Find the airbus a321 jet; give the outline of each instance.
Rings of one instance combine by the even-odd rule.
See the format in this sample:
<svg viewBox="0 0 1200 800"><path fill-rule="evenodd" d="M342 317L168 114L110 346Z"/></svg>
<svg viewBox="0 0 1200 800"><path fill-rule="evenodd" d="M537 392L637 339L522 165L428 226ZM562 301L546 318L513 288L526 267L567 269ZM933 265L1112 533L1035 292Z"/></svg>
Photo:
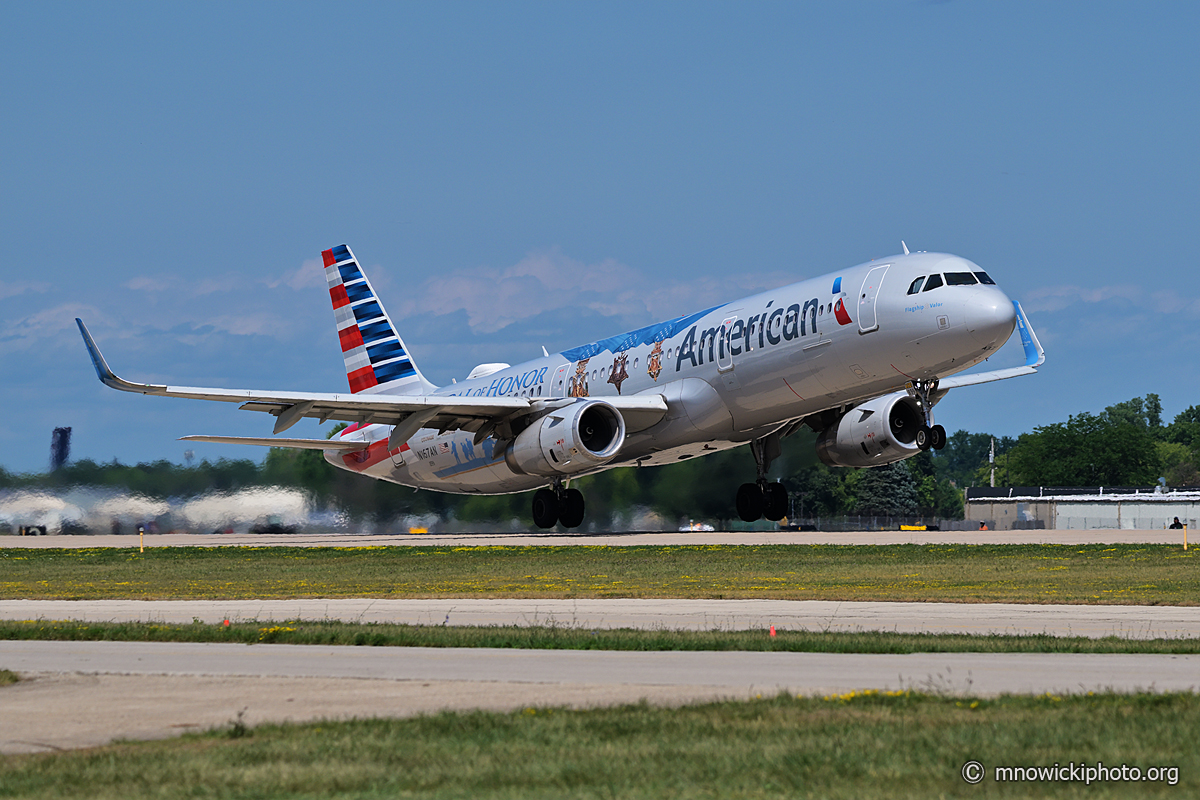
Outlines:
<svg viewBox="0 0 1200 800"><path fill-rule="evenodd" d="M949 389L1034 373L1045 355L1018 302L1011 301L980 266L955 255L916 252L873 261L573 348L516 365L482 363L456 384L438 387L424 377L350 249L342 244L322 254L349 385L349 394L210 389L133 383L113 374L81 319L77 322L101 382L113 388L137 393L228 402L275 416L275 437L305 417L352 422L332 440L189 436L185 440L318 449L333 466L407 486L451 493L501 494L533 490L532 515L536 526L576 528L584 521L584 497L568 481L615 467L645 467L670 464L749 443L757 466L756 481L739 487L735 505L742 520L781 519L788 509L784 487L765 478L783 438L805 424L818 433L818 455L827 465L874 468L945 446L945 429L934 423L933 408ZM1017 327L1025 352L1025 365L970 375L955 375L994 354Z"/></svg>

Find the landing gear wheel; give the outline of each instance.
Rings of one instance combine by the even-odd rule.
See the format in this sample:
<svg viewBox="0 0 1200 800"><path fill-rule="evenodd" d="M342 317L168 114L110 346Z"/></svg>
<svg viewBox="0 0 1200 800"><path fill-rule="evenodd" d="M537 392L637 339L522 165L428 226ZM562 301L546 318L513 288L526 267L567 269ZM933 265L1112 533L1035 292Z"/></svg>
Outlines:
<svg viewBox="0 0 1200 800"><path fill-rule="evenodd" d="M787 515L788 507L788 496L785 487L780 483L767 483L763 490L765 504L764 513L765 518L771 521L778 521Z"/></svg>
<svg viewBox="0 0 1200 800"><path fill-rule="evenodd" d="M928 425L923 425L916 431L915 442L916 446L922 451L927 451L931 448L932 442L931 442L933 435L932 430Z"/></svg>
<svg viewBox="0 0 1200 800"><path fill-rule="evenodd" d="M535 525L540 528L545 529L554 527L558 520L560 511L558 498L555 492L547 488L542 488L535 493L532 503L532 513Z"/></svg>
<svg viewBox="0 0 1200 800"><path fill-rule="evenodd" d="M931 445L934 450L942 450L946 444L946 432L943 426L936 425L931 428Z"/></svg>
<svg viewBox="0 0 1200 800"><path fill-rule="evenodd" d="M748 483L740 485L736 497L736 505L739 516L743 521L750 522L756 521L762 517L764 502L764 494L758 485L754 483Z"/></svg>
<svg viewBox="0 0 1200 800"><path fill-rule="evenodd" d="M582 523L585 512L585 502L582 493L576 489L566 489L561 498L560 502L559 523L567 528L578 528Z"/></svg>

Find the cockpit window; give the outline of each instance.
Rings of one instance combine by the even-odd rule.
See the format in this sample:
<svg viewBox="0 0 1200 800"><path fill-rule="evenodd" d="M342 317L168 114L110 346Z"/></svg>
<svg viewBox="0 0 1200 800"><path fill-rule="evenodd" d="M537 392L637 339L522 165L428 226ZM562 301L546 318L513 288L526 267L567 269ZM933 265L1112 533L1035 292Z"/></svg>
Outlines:
<svg viewBox="0 0 1200 800"><path fill-rule="evenodd" d="M914 280L908 289L907 294L912 295L917 293L921 290L922 284L925 279L925 275Z"/></svg>
<svg viewBox="0 0 1200 800"><path fill-rule="evenodd" d="M976 277L971 272L954 272L945 274L945 278L947 286L964 285L973 285L977 283Z"/></svg>
<svg viewBox="0 0 1200 800"><path fill-rule="evenodd" d="M996 285L995 281L984 271L983 271L973 273L978 278L980 283L986 285Z"/></svg>
<svg viewBox="0 0 1200 800"><path fill-rule="evenodd" d="M924 289L926 292L939 287L943 285L942 276L938 274L930 275L926 283Z"/></svg>

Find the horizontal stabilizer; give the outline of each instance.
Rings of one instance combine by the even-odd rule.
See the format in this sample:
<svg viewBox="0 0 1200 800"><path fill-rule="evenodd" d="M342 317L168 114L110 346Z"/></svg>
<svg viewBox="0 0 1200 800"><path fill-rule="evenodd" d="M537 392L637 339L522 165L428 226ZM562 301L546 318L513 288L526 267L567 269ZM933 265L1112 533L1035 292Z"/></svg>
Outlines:
<svg viewBox="0 0 1200 800"><path fill-rule="evenodd" d="M336 439L301 439L222 436L189 435L181 438L180 441L192 441L223 444L240 444L297 449L331 450L345 452L357 451L368 448L371 442L367 441L344 441Z"/></svg>

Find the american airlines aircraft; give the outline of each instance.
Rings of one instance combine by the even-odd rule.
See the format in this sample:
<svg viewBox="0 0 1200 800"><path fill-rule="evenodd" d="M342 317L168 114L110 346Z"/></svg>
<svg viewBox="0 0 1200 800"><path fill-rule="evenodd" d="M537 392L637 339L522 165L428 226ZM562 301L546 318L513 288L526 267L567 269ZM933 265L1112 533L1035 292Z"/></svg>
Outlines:
<svg viewBox="0 0 1200 800"><path fill-rule="evenodd" d="M738 514L746 521L783 518L788 507L784 487L765 478L783 438L805 424L818 433L818 455L827 465L872 468L945 446L945 429L933 421L933 407L949 389L1034 373L1046 357L1019 303L1010 300L985 271L965 258L939 253L909 252L849 268L590 343L520 364L482 363L453 385L436 387L423 376L349 247L342 245L322 253L350 390L347 395L160 386L125 381L110 369L81 319L76 320L100 380L112 388L136 393L239 403L240 408L274 414L276 437L304 417L353 423L330 440L189 435L186 440L322 450L334 466L407 486L451 493L501 494L533 490L532 515L536 526L576 528L584 521L584 498L569 480L616 467L646 467L673 463L749 443L757 466L756 482L742 484L735 495ZM1026 353L1024 366L967 375L957 374L989 357L1007 341L1016 327Z"/></svg>

